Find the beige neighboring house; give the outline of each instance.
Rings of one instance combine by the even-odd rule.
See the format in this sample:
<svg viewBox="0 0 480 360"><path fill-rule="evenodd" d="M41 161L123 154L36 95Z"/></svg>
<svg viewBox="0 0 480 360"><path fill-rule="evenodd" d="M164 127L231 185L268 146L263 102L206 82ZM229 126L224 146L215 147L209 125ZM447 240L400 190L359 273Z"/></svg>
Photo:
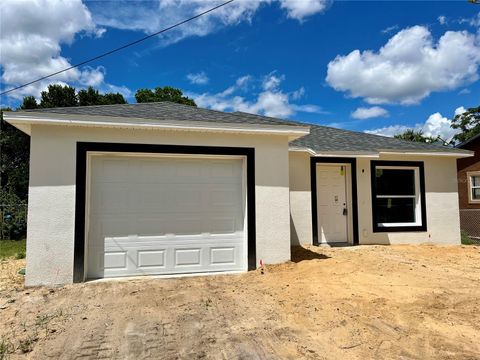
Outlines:
<svg viewBox="0 0 480 360"><path fill-rule="evenodd" d="M46 109L4 113L5 120L31 136L31 144L26 283L30 285L73 283L91 279L145 275L172 275L246 271L258 267L260 262L271 264L290 260L290 245L305 244L339 245L419 243L460 244L459 214L456 160L471 155L470 151L439 146L401 141L396 139L243 113L227 113L164 102L134 104Z"/></svg>

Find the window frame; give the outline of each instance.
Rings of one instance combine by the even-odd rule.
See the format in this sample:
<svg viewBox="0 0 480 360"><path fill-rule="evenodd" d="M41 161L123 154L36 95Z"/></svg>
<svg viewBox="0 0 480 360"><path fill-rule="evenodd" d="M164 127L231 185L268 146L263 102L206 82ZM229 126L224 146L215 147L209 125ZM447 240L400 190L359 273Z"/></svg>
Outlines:
<svg viewBox="0 0 480 360"><path fill-rule="evenodd" d="M480 177L480 171L470 171L472 172L467 172L468 192L468 202L472 204L480 204L480 199L474 199L473 196L472 190L476 188L480 188L480 186L473 186L472 182L472 178L473 176L477 176Z"/></svg>
<svg viewBox="0 0 480 360"><path fill-rule="evenodd" d="M372 218L373 232L404 232L427 231L425 192L424 167L424 163L419 161L387 161L371 160L371 189L372 211ZM414 170L415 184L415 195L401 195L395 196L381 195L377 195L376 182L376 169ZM378 211L376 205L377 198L393 198L391 197L406 198L415 198L415 222L408 223L404 222L392 223L377 223L377 217Z"/></svg>

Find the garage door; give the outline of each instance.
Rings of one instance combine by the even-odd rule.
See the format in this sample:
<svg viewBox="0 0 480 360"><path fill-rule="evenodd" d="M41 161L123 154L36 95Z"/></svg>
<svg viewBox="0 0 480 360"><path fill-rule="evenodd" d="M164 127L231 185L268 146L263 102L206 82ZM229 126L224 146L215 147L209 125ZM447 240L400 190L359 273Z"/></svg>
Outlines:
<svg viewBox="0 0 480 360"><path fill-rule="evenodd" d="M125 156L108 156L92 155L90 159L90 188L87 255L88 261L87 277L94 278L140 275L165 274L246 270L245 199L246 193L243 178L243 158L184 158L176 156L151 157Z"/></svg>

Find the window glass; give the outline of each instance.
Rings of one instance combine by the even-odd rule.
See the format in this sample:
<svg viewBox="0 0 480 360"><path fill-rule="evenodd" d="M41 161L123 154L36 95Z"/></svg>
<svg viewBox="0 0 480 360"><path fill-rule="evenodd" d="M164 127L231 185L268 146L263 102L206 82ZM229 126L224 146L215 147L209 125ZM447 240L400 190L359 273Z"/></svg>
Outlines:
<svg viewBox="0 0 480 360"><path fill-rule="evenodd" d="M388 169L376 168L376 189L377 195L415 195L415 173L413 169Z"/></svg>
<svg viewBox="0 0 480 360"><path fill-rule="evenodd" d="M377 218L377 223L412 223L416 221L415 210L416 202L416 198L376 198Z"/></svg>
<svg viewBox="0 0 480 360"><path fill-rule="evenodd" d="M480 176L471 176L471 182L472 186L476 187L476 186L480 187Z"/></svg>
<svg viewBox="0 0 480 360"><path fill-rule="evenodd" d="M472 199L475 200L480 200L480 188L473 188L472 191Z"/></svg>
<svg viewBox="0 0 480 360"><path fill-rule="evenodd" d="M423 175L421 165L417 165L405 162L372 161L372 189L373 223L375 232L388 231L392 230L396 228L400 231L407 231L408 227L415 231L424 227L423 194L420 192L424 191L421 179ZM479 187L478 195L480 201L480 175L478 181Z"/></svg>

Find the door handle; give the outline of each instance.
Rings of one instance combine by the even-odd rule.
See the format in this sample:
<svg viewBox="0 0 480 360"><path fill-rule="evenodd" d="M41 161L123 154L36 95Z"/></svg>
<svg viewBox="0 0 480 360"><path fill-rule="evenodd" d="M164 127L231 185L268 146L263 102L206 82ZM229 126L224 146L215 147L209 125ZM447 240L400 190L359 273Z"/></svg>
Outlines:
<svg viewBox="0 0 480 360"><path fill-rule="evenodd" d="M345 215L346 216L348 212L346 207L345 209L344 207L343 211L343 215Z"/></svg>

